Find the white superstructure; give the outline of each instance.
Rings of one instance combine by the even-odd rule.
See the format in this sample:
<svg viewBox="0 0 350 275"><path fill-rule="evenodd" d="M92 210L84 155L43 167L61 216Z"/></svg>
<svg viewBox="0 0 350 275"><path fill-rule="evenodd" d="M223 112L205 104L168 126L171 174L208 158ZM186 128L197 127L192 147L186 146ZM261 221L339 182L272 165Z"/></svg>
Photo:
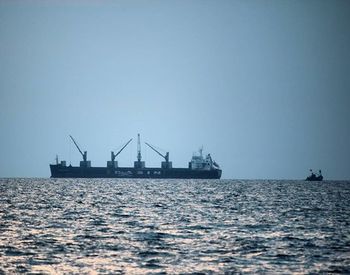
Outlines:
<svg viewBox="0 0 350 275"><path fill-rule="evenodd" d="M214 161L212 159L210 155L211 154L207 154L205 158L203 156L203 148L200 148L199 150L199 154L193 154L191 161L189 164L189 168L193 169L194 170L206 170L219 169L219 165Z"/></svg>

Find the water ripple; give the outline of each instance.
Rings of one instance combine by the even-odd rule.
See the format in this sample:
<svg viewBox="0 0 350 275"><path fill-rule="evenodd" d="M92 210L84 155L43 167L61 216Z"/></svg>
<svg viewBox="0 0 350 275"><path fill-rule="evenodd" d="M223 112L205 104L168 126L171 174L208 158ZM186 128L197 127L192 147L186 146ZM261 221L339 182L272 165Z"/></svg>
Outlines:
<svg viewBox="0 0 350 275"><path fill-rule="evenodd" d="M41 274L61 273L84 274L97 272L104 274L201 274L236 273L350 273L350 182L338 182L309 183L302 181L161 180L84 179L0 179L0 274L24 273Z"/></svg>

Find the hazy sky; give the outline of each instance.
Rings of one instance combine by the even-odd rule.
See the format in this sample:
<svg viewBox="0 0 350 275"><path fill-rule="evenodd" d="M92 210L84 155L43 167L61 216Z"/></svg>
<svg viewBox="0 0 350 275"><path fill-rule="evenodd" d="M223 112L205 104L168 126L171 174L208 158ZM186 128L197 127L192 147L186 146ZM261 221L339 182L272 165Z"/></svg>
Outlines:
<svg viewBox="0 0 350 275"><path fill-rule="evenodd" d="M301 179L308 175L308 168L321 169L327 179L350 179L350 1L323 0L229 1L212 0L178 1L53 1L8 1L0 0L0 177L50 177L49 164L54 162L55 154L77 166L81 156L69 139L69 133L74 136L94 166L105 166L112 150L118 150L130 137L135 139L118 158L120 166L131 166L136 157L136 134L141 133L142 140L168 151L174 167L186 167L193 153L202 145L223 168L223 178L242 178ZM147 166L159 166L162 159L142 144L142 154Z"/></svg>

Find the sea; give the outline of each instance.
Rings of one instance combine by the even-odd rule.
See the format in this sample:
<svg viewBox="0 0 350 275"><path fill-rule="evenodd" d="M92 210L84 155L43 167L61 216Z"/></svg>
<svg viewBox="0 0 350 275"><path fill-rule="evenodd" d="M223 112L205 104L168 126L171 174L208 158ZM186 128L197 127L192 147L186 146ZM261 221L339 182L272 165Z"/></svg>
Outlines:
<svg viewBox="0 0 350 275"><path fill-rule="evenodd" d="M0 274L214 274L242 274L246 273L289 274L350 273L350 181L338 181L311 182L284 180L237 180L85 179L10 178L0 180Z"/></svg>

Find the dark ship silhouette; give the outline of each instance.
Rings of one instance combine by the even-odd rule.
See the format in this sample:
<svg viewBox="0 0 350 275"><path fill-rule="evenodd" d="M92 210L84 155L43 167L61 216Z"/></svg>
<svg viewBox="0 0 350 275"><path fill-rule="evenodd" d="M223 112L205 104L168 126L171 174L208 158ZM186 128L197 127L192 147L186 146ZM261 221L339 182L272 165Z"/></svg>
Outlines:
<svg viewBox="0 0 350 275"><path fill-rule="evenodd" d="M310 171L311 175L306 178L306 181L322 181L323 179L322 173L320 169L317 176L315 173L314 174L311 168Z"/></svg>
<svg viewBox="0 0 350 275"><path fill-rule="evenodd" d="M145 166L145 161L142 161L141 152L140 134L138 134L137 153L137 159L134 163L134 167L119 167L116 158L132 140L131 138L116 154L112 151L111 154L111 160L107 162L107 167L91 167L91 161L87 160L87 151L82 152L82 151L72 136L69 136L82 156L83 160L80 162L80 166L75 167L71 165L67 166L65 161L61 161L60 164L56 155L56 164L50 164L51 176L53 178L172 178L195 179L220 179L222 171L217 163L213 161L209 153L203 158L202 147L199 151L199 155L193 155L191 160L189 163L188 168L173 168L172 163L169 159L169 151L164 155L154 148L151 144L144 143L163 158L160 168L151 168Z"/></svg>

